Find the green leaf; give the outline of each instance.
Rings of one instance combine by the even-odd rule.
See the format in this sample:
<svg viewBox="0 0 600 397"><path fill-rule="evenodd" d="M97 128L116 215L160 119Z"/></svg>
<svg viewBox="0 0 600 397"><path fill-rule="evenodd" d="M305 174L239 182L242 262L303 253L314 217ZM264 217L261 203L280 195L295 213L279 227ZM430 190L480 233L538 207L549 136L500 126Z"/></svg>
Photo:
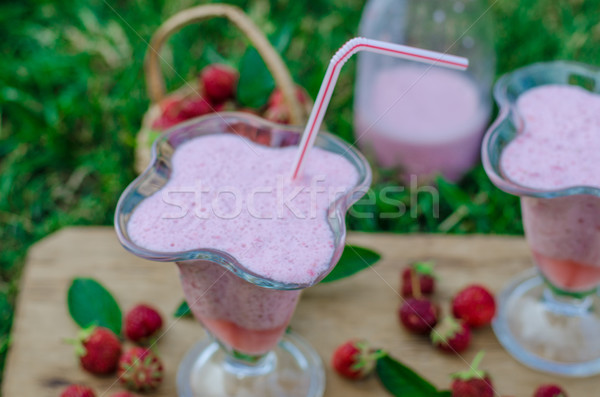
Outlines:
<svg viewBox="0 0 600 397"><path fill-rule="evenodd" d="M252 108L259 108L265 105L271 93L275 87L275 83L270 73L261 57L255 48L249 47L244 54L240 62L239 72L240 74L237 89L237 100L244 106Z"/></svg>
<svg viewBox="0 0 600 397"><path fill-rule="evenodd" d="M378 360L376 366L376 372L382 384L393 396L402 397L448 397L451 395L449 391L438 391L434 385L433 385L411 369L387 355Z"/></svg>
<svg viewBox="0 0 600 397"><path fill-rule="evenodd" d="M470 205L472 200L470 196L463 190L455 184L451 183L440 177L435 179L440 195L440 197L444 200L454 209L458 208L461 205Z"/></svg>
<svg viewBox="0 0 600 397"><path fill-rule="evenodd" d="M111 330L118 335L120 334L122 325L122 313L115 299L100 283L90 278L75 278L72 283L68 291L67 300L69 312L73 319L80 327L85 328L94 325L105 327Z"/></svg>
<svg viewBox="0 0 600 397"><path fill-rule="evenodd" d="M377 253L369 249L351 245L346 245L341 257L339 261L332 271L321 281L325 283L335 281L352 275L374 264L380 260L381 256Z"/></svg>
<svg viewBox="0 0 600 397"><path fill-rule="evenodd" d="M274 47L278 52L282 54L286 51L288 47L291 42L293 32L295 27L290 23L288 22L281 27L273 38L269 38Z"/></svg>
<svg viewBox="0 0 600 397"><path fill-rule="evenodd" d="M176 310L173 315L173 316L177 318L188 317L192 317L192 315L189 306L185 300L181 302L181 303Z"/></svg>

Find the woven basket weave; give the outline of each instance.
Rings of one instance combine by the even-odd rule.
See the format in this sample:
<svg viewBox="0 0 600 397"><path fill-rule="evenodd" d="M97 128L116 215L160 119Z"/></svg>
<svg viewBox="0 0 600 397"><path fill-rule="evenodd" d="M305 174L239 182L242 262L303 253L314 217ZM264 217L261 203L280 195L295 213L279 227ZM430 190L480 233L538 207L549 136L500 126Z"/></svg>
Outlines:
<svg viewBox="0 0 600 397"><path fill-rule="evenodd" d="M152 37L146 54L144 66L147 90L151 103L143 118L142 125L136 139L135 168L137 172L142 172L150 162L151 145L158 134L152 128L153 123L161 114L160 102L169 97L183 98L187 96L197 94L194 84L185 84L173 92L166 93L160 62L160 50L168 38L183 27L193 23L217 17L226 18L241 32L256 49L264 61L275 81L276 86L282 92L284 100L290 111L290 123L296 125L303 125L313 103L300 104L295 91L295 85L288 69L280 56L257 26L250 20L242 10L234 6L222 4L209 4L186 9L174 15L165 21L157 30Z"/></svg>

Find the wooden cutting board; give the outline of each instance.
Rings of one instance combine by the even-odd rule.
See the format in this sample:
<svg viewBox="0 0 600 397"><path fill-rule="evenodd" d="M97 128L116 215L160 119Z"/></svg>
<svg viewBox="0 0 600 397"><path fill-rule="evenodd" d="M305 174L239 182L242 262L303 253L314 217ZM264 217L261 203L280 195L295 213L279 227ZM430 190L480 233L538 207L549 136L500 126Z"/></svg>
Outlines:
<svg viewBox="0 0 600 397"><path fill-rule="evenodd" d="M348 242L372 248L380 252L384 258L376 266L350 278L335 283L313 287L304 293L291 325L318 350L327 368L327 396L353 397L387 395L376 379L353 383L341 379L330 370L329 361L334 348L346 339L365 338L388 351L441 387L449 387L449 373L464 369L479 349L487 351L482 367L490 371L499 394L520 397L530 397L538 384L558 381L566 387L570 397L587 397L597 395L598 377L583 379L561 379L531 370L514 361L501 347L490 329L475 331L472 347L461 357L444 355L429 346L427 340L407 333L399 326L396 313L401 298L397 295L399 270L410 261L432 259L436 261L440 280L436 296L447 313L449 298L460 288L474 281L487 285L496 293L517 273L531 266L528 249L522 238L493 236L398 235L349 233ZM68 314L65 302L66 292L72 278L76 276L94 277L108 287L125 310L138 302L148 302L157 306L168 320L169 331L158 344L166 369L166 379L158 392L149 395L176 397L175 372L184 354L204 333L200 325L189 319L175 320L171 315L182 299L176 267L168 263L158 263L142 260L125 251L118 242L113 229L109 227L79 227L64 229L44 239L31 248L22 281L12 333L12 342L3 383L3 397L57 397L67 383L80 382L94 387L98 396L107 396L121 389L114 377L100 378L89 375L79 368L71 347L62 341L76 334L77 328Z"/></svg>

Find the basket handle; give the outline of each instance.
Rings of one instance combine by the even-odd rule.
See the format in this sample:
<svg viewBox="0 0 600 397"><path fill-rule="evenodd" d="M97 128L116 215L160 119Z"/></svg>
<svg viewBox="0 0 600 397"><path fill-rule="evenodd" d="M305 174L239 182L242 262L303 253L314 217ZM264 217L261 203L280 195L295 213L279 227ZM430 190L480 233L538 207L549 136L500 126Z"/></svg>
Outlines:
<svg viewBox="0 0 600 397"><path fill-rule="evenodd" d="M283 97L290 110L290 122L295 125L303 125L306 120L306 114L295 93L295 87L289 71L280 56L262 32L247 16L240 8L234 6L222 4L211 4L198 6L181 11L166 20L157 30L152 37L146 54L144 67L148 94L153 104L158 102L165 97L165 86L160 64L160 50L167 39L175 32L192 23L215 17L225 17L243 32L260 54L273 77L278 88L282 91Z"/></svg>

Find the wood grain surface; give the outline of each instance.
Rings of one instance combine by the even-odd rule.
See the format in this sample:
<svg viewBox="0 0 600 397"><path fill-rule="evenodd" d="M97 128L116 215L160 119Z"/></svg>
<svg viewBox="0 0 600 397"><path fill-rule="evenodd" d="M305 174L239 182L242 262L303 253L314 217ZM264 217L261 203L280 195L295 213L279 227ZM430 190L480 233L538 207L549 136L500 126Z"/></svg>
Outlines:
<svg viewBox="0 0 600 397"><path fill-rule="evenodd" d="M585 397L598 395L598 377L583 379L562 379L530 370L515 361L501 348L490 328L475 331L472 347L461 357L443 354L433 349L425 339L407 333L399 326L396 313L401 299L397 294L400 269L412 260L435 259L440 279L435 297L447 313L449 299L459 288L478 281L498 293L514 275L531 266L528 250L522 238L494 236L397 235L349 233L348 242L372 248L380 252L384 258L376 266L350 278L335 283L313 287L305 291L291 324L294 329L308 340L319 351L327 369L327 396L353 397L387 395L375 378L352 384L336 376L329 368L330 357L336 346L347 339L361 337L388 351L441 387L449 387L449 373L464 369L479 349L487 351L482 366L491 373L498 392L504 396L530 397L538 384L558 381L566 387L570 397ZM121 389L113 377L99 378L89 375L79 368L72 347L62 341L76 335L77 327L68 315L65 302L66 292L72 278L78 276L95 277L111 290L124 310L139 302L148 302L158 307L168 321L168 330L157 346L166 367L165 383L152 396L176 397L175 374L179 363L187 349L204 335L202 327L191 319L176 320L171 315L182 299L176 266L168 263L154 263L137 258L120 247L112 227L78 227L64 229L44 239L31 248L22 281L12 333L12 342L3 383L3 397L56 397L68 383L79 382L95 387L98 396L108 396Z"/></svg>

